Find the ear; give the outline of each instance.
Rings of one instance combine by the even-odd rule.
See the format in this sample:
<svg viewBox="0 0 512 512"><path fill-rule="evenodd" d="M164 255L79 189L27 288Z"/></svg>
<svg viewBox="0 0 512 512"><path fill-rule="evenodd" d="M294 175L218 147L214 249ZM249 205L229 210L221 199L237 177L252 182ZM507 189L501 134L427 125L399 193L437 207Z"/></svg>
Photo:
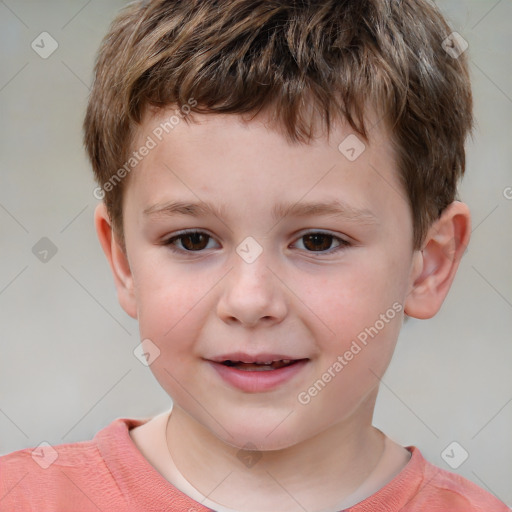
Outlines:
<svg viewBox="0 0 512 512"><path fill-rule="evenodd" d="M137 319L137 311L132 274L126 254L114 234L109 216L105 205L102 201L95 209L94 222L98 237L103 250L106 256L112 271L117 292L119 303L128 315Z"/></svg>
<svg viewBox="0 0 512 512"><path fill-rule="evenodd" d="M455 201L444 210L440 217L430 228L425 239L422 250L415 251L412 275L412 285L405 302L404 311L406 315L421 319L431 318L438 312L451 286L461 259L469 242L470 234L470 215L469 208L463 203Z"/></svg>

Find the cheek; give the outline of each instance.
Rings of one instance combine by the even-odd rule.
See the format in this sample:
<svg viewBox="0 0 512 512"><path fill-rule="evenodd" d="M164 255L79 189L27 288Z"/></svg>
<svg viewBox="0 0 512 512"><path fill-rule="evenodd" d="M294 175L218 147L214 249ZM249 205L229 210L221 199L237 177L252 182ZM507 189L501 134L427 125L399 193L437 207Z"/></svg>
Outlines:
<svg viewBox="0 0 512 512"><path fill-rule="evenodd" d="M336 348L343 349L343 344L348 342L372 326L384 315L388 318L395 319L397 311L404 298L404 292L407 287L407 277L402 268L383 257L377 257L373 261L367 260L355 265L337 268L321 280L302 277L295 282L303 284L296 295L304 298L303 302L314 314L315 321L325 335L326 342ZM388 322L384 331L391 331L388 327L392 322Z"/></svg>
<svg viewBox="0 0 512 512"><path fill-rule="evenodd" d="M194 378L192 363L197 356L195 343L200 333L200 328L203 322L202 316L206 302L200 300L205 294L204 290L194 287L190 281L184 277L174 274L171 279L165 277L163 272L156 272L157 280L152 273L148 271L147 280L141 272L138 289L139 313L139 327L141 339L149 339L158 348L159 356L150 364L150 370L165 391L178 403L187 400L187 394L184 390L193 388L190 379Z"/></svg>
<svg viewBox="0 0 512 512"><path fill-rule="evenodd" d="M208 283L203 280L199 282L184 272L166 270L166 264L146 264L142 266L134 265L133 272L136 297L138 308L138 316L140 333L143 338L148 338L155 342L163 350L168 351L172 349L178 350L185 345L196 327L200 325L199 317L203 312L205 301L200 300L207 295Z"/></svg>

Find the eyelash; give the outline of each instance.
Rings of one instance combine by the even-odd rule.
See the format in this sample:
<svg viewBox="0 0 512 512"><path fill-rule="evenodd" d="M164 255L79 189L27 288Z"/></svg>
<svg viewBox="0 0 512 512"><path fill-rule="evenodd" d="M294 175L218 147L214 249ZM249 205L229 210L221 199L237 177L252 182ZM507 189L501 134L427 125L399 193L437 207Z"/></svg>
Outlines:
<svg viewBox="0 0 512 512"><path fill-rule="evenodd" d="M214 238L208 234L199 230L186 230L175 235L163 242L163 245L167 246L172 252L183 254L203 253L205 249L194 251L183 249L178 249L174 244L174 242L188 236L198 234L205 235L210 240ZM323 235L339 242L339 245L330 250L322 251L305 251L311 254L327 255L331 255L347 248L351 246L352 244L346 240L329 233L325 233L321 231L310 231L301 235L298 240L311 235Z"/></svg>

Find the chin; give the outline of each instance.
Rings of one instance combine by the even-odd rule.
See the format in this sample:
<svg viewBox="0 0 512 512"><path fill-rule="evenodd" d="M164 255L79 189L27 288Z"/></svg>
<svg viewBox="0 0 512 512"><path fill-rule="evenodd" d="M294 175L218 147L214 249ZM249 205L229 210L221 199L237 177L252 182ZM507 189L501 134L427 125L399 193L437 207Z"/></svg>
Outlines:
<svg viewBox="0 0 512 512"><path fill-rule="evenodd" d="M217 437L225 443L240 450L267 451L275 451L287 449L305 440L308 436L297 427L290 423L285 427L278 422L272 421L262 425L255 422L241 422L237 424L231 423L229 430L230 436L223 430L214 432Z"/></svg>

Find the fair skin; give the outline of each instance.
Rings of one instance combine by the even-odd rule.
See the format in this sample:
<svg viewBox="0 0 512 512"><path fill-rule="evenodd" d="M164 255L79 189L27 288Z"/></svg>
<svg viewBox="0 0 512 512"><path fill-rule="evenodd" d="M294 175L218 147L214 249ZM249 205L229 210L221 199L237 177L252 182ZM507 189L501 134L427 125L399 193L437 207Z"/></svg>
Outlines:
<svg viewBox="0 0 512 512"><path fill-rule="evenodd" d="M469 239L470 219L468 208L461 202L452 203L430 230L420 251L412 248L412 216L397 175L396 165L386 132L378 126L372 130L365 151L353 162L338 151L338 144L353 132L344 123L308 144L292 144L266 123L264 114L246 123L237 115L194 115L194 123L181 122L133 169L124 192L123 215L126 255L113 237L109 217L102 203L96 208L95 221L99 239L112 269L120 303L128 314L139 321L141 340L149 339L161 352L149 367L175 405L158 441L149 423L132 431L132 438L154 466L172 483L176 478L175 467L199 493L228 508L243 511L333 511L365 481L382 457L385 436L371 425L379 382L391 359L405 313L416 318L430 318L440 309ZM269 390L244 391L223 380L211 360L233 352L279 354L303 361L291 378ZM299 401L299 393L309 390L364 331L385 315L387 320L360 350L306 403ZM224 211L191 215L144 214L145 209L171 201L210 203ZM274 219L272 209L281 204L324 203L338 199L345 208L336 214L311 211L305 216L282 212ZM141 147L168 112L146 112L133 147ZM261 246L262 253L249 264L235 250L249 236ZM250 467L240 461L248 446L262 457ZM186 228L202 232L203 236L174 238L172 247L164 243ZM409 453L395 444L405 465ZM385 313L398 304L400 313Z"/></svg>

